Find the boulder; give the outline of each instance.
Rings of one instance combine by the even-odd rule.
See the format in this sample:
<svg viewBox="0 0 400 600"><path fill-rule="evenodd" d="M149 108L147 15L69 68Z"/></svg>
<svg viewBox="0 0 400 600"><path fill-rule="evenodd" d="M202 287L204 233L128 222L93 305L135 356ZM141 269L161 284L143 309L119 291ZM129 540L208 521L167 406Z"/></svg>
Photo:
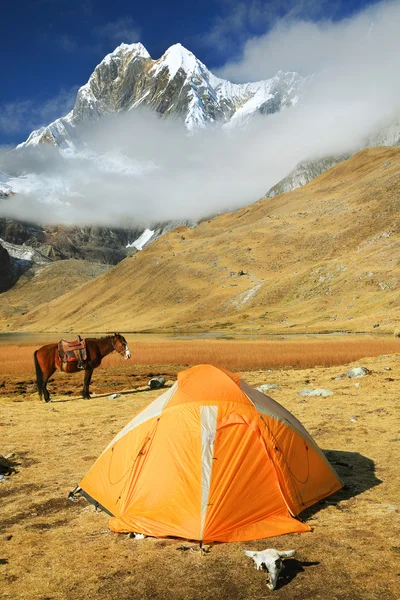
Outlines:
<svg viewBox="0 0 400 600"><path fill-rule="evenodd" d="M158 389L164 387L165 383L165 378L161 376L159 377L154 377L150 379L148 384L150 389Z"/></svg>
<svg viewBox="0 0 400 600"><path fill-rule="evenodd" d="M363 377L364 376L368 374L370 374L370 370L365 367L361 366L357 367L355 367L346 372L345 376L351 378Z"/></svg>

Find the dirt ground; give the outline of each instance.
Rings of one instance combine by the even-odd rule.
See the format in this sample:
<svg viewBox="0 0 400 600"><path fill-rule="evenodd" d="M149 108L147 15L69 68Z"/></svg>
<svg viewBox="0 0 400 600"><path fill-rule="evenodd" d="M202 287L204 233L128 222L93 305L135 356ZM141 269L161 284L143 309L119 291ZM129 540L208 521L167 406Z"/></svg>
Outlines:
<svg viewBox="0 0 400 600"><path fill-rule="evenodd" d="M312 527L313 532L235 544L213 544L208 554L178 550L183 540L148 538L140 541L108 532L108 515L97 511L82 498L75 504L66 498L111 439L133 415L158 396L160 391L146 391L143 385L148 374L164 373L173 378L174 370L150 367L137 374L139 390L127 391L123 381L116 381L115 392L123 392L114 400L97 384L92 387L97 394L87 401L76 395L81 386L80 377L63 392L53 384L53 403L40 402L36 394L0 391L0 454L11 455L18 471L0 483L0 598L19 600L131 600L164 599L187 600L260 600L266 598L338 600L398 600L400 596L400 425L400 354L357 361L371 370L371 374L359 379L334 379L346 371L348 366L299 370L254 371L241 374L249 384L277 383L282 389L270 393L302 422L335 465L346 485L344 489L311 508L302 516ZM268 592L265 573L254 570L252 561L243 555L243 549L263 549L267 547L296 550L296 557L287 560L276 591ZM299 390L322 387L332 390L335 394L329 398L299 396Z"/></svg>

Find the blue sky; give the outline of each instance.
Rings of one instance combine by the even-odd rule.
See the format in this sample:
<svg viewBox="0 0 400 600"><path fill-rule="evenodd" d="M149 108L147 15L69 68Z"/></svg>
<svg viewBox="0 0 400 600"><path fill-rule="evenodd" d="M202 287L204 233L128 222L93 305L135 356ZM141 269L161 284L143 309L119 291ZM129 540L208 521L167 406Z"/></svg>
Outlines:
<svg viewBox="0 0 400 600"><path fill-rule="evenodd" d="M62 115L72 108L77 88L87 81L94 68L104 56L122 42L130 43L141 40L154 59L159 58L170 45L180 42L190 50L212 70L220 68L240 57L245 44L252 38L263 35L280 20L339 21L351 16L373 3L360 0L284 0L268 2L260 0L203 0L196 4L177 0L168 3L163 1L139 2L97 0L2 0L2 48L0 102L0 145L12 145L23 141L33 129Z"/></svg>

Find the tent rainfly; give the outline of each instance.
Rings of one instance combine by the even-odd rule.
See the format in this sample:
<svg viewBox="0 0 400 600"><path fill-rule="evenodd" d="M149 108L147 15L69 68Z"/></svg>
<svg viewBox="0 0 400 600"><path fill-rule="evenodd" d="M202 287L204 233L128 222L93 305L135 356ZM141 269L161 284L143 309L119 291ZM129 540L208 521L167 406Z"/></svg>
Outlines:
<svg viewBox="0 0 400 600"><path fill-rule="evenodd" d="M251 387L236 374L210 365L199 365L178 374L177 382L128 423L109 444L80 483L77 491L111 515L110 530L117 532L138 532L157 537L173 536L208 543L213 541L232 542L265 538L288 533L309 531L310 527L294 517L306 508L341 488L342 482L308 432L294 416L274 400Z"/></svg>

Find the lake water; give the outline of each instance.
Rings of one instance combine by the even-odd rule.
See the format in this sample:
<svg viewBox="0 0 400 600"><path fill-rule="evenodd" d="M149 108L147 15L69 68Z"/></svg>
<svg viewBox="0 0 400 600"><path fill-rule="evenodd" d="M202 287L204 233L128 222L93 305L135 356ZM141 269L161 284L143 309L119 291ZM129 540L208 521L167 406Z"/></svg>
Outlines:
<svg viewBox="0 0 400 600"><path fill-rule="evenodd" d="M150 341L171 339L182 340L208 339L231 340L258 340L309 339L322 339L342 336L351 337L363 336L372 334L363 332L358 333L343 331L339 331L319 333L262 334L250 333L237 333L218 331L211 332L187 333L141 333L121 332L124 336L130 340L145 341ZM62 336L69 341L71 341L77 338L77 334L71 333L40 333L12 332L10 333L0 333L0 343L44 343L57 342ZM109 334L108 332L102 333L85 333L83 332L79 334L83 337L101 337Z"/></svg>

